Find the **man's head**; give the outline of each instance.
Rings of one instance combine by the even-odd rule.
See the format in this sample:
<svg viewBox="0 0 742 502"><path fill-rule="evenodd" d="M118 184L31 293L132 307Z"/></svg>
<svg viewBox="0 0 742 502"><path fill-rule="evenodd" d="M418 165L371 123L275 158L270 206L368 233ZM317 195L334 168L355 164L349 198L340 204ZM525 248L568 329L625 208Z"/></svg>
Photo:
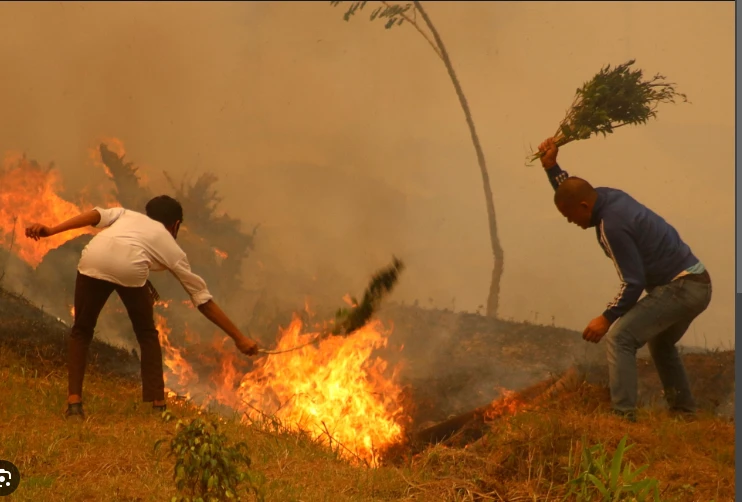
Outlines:
<svg viewBox="0 0 742 502"><path fill-rule="evenodd" d="M557 189L554 196L554 202L557 208L560 212L568 221L586 229L590 227L593 208L597 197L597 192L588 182L580 178L574 177L570 177L563 181Z"/></svg>
<svg viewBox="0 0 742 502"><path fill-rule="evenodd" d="M171 197L166 195L160 195L152 199L147 203L145 208L147 216L154 220L158 221L164 225L176 239L183 218L183 212L182 207L178 201Z"/></svg>

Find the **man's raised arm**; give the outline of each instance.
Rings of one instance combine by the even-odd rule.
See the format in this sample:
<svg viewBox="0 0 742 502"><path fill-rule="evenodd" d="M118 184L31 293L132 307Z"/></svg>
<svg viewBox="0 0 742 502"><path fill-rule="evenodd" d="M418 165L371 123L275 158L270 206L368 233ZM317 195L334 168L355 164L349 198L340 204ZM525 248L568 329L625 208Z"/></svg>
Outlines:
<svg viewBox="0 0 742 502"><path fill-rule="evenodd" d="M569 177L569 174L560 167L557 162L558 148L553 139L554 138L547 138L539 147L539 151L545 153L541 158L542 165L554 190L556 191L560 184Z"/></svg>

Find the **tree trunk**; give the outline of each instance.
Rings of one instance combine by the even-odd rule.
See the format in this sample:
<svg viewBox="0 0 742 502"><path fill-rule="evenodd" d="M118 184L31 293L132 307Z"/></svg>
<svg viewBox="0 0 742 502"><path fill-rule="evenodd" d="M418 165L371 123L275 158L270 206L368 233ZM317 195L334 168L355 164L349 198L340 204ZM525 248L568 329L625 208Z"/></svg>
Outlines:
<svg viewBox="0 0 742 502"><path fill-rule="evenodd" d="M449 57L441 38L419 1L414 0L415 7L420 14L433 35L441 54L442 58L455 89L467 121L482 177L489 226L489 230L494 262L486 311L488 317L497 317L499 302L500 284L504 269L504 254L498 236L495 209L488 172L484 156L476 131L468 104Z"/></svg>

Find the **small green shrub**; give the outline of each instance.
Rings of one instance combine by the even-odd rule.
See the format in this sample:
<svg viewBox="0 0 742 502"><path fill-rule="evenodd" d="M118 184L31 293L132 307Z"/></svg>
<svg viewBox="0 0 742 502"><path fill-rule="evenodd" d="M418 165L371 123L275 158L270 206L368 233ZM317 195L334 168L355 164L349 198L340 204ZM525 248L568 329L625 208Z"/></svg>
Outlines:
<svg viewBox="0 0 742 502"><path fill-rule="evenodd" d="M259 495L248 470L242 473L237 467L243 465L248 469L252 461L246 453L247 445L241 442L231 446L227 446L227 438L222 434L217 432L217 423L206 424L203 420L196 418L187 425L180 419L176 425L176 434L170 441L170 455L175 457L174 478L177 490L181 495L172 498L171 502L220 502L226 500L236 500L239 486L243 481L247 481L249 490ZM155 450L167 439L161 439L155 443Z"/></svg>
<svg viewBox="0 0 742 502"><path fill-rule="evenodd" d="M570 451L568 470L570 474L569 488L564 500L575 500L579 502L594 501L631 501L642 502L651 500L659 502L659 483L656 479L650 478L639 479L639 475L649 467L645 465L635 469L631 462L624 462L624 453L634 446L626 444L626 435L619 443L612 459L608 456L603 445L599 444L588 447L583 436L581 458L578 464Z"/></svg>

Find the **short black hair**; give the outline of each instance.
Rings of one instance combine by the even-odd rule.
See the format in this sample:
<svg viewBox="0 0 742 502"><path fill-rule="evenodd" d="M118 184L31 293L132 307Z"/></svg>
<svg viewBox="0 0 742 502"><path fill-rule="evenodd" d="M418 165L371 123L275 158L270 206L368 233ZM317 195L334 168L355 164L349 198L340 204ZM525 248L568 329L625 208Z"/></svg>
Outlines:
<svg viewBox="0 0 742 502"><path fill-rule="evenodd" d="M145 209L148 217L159 222L168 227L179 221L183 221L183 210L181 204L175 199L167 195L161 195L151 199L146 205Z"/></svg>

